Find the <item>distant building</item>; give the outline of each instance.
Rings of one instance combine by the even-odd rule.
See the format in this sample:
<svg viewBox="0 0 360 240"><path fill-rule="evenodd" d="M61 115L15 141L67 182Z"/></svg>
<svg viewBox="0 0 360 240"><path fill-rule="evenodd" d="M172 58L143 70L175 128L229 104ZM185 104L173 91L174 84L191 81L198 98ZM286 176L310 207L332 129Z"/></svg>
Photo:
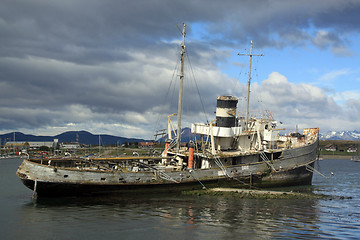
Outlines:
<svg viewBox="0 0 360 240"><path fill-rule="evenodd" d="M357 147L356 147L352 145L351 145L347 148L347 152L352 153L358 152L357 151Z"/></svg>
<svg viewBox="0 0 360 240"><path fill-rule="evenodd" d="M43 146L45 146L51 148L56 148L58 144L58 139L54 139L54 141L12 141L6 142L5 146L3 147L8 148L12 148L14 147L18 149L38 149Z"/></svg>
<svg viewBox="0 0 360 240"><path fill-rule="evenodd" d="M81 147L79 143L76 142L74 143L69 142L71 143L64 143L64 142L60 144L60 148L65 149L76 149Z"/></svg>
<svg viewBox="0 0 360 240"><path fill-rule="evenodd" d="M138 147L141 148L153 148L154 144L154 142L139 142Z"/></svg>
<svg viewBox="0 0 360 240"><path fill-rule="evenodd" d="M333 145L334 144L331 144L327 145L323 148L327 151L333 151L333 152L337 150L337 146Z"/></svg>

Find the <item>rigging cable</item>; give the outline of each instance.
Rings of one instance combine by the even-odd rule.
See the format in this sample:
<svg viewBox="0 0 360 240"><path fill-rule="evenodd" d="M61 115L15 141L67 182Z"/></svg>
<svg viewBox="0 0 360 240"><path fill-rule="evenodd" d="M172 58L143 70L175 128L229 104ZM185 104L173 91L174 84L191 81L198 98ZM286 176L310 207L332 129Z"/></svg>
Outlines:
<svg viewBox="0 0 360 240"><path fill-rule="evenodd" d="M275 168L274 166L263 151L261 153L260 151L260 156L263 161L270 167L274 170L272 171L278 172Z"/></svg>
<svg viewBox="0 0 360 240"><path fill-rule="evenodd" d="M309 164L307 165L306 166L306 170L313 173L316 173L325 178L330 178L326 176L319 171L314 168Z"/></svg>
<svg viewBox="0 0 360 240"><path fill-rule="evenodd" d="M251 181L250 179L250 184L246 183L247 182L242 181L236 177L234 176L231 177L228 173L225 166L223 164L218 156L214 155L213 155L216 164L229 179L233 179L244 185L246 185L250 187L250 188L261 189L256 187L255 187L251 185ZM252 175L250 175L250 178L252 178Z"/></svg>
<svg viewBox="0 0 360 240"><path fill-rule="evenodd" d="M203 189L207 189L204 184L200 181L198 177L194 175L198 175L194 173L197 173L192 169L190 169L189 172L193 177L195 179L203 186Z"/></svg>
<svg viewBox="0 0 360 240"><path fill-rule="evenodd" d="M174 69L171 80L168 87L166 94L164 97L162 104L163 108L163 112L160 111L157 118L156 123L154 126L153 132L155 136L156 129L159 127L160 123L160 120L165 113L164 112L166 111L164 111L167 100L168 99L170 94L170 90L173 84L173 82L175 86L174 79L176 74L175 74L178 70L179 65L179 61L177 59ZM172 96L174 95L175 87L173 89Z"/></svg>
<svg viewBox="0 0 360 240"><path fill-rule="evenodd" d="M242 70L240 70L237 78L234 85L233 90L235 94L236 90L237 89L240 82L241 77L242 73ZM242 91L240 88L240 93ZM240 87L241 89L241 84Z"/></svg>
<svg viewBox="0 0 360 240"><path fill-rule="evenodd" d="M194 81L196 88L200 101L202 108L203 111L207 122L208 122L208 118L206 113L203 101L201 97L201 96L197 83L194 73L188 52L186 52L186 56L188 60L190 68Z"/></svg>
<svg viewBox="0 0 360 240"><path fill-rule="evenodd" d="M163 179L164 180L171 181L175 183L180 183L177 181L169 175L163 170L161 170L148 164L144 163L140 161L135 160L138 164L142 165L151 169L155 172L153 173L158 173L159 178Z"/></svg>

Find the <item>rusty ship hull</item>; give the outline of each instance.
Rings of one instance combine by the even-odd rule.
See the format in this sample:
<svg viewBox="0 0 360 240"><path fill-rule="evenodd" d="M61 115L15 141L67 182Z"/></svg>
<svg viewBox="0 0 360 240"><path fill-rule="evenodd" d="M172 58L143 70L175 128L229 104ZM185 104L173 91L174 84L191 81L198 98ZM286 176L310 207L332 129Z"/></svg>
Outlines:
<svg viewBox="0 0 360 240"><path fill-rule="evenodd" d="M137 159L136 163L137 167L123 167L124 159L117 158L84 160L80 159L24 160L17 172L18 176L26 186L35 192L38 197L69 196L86 196L100 194L159 192L173 192L188 189L199 189L219 186L246 187L270 187L304 185L311 184L313 172L308 169L313 167L316 160L318 141L313 143L297 148L274 152L267 154L269 158L274 157L271 167L257 154L242 156L237 156L221 160L230 163L223 168L201 169L187 169L181 170L168 168L163 170L155 169L156 164L148 164L154 159L140 159L147 164L141 164ZM195 157L195 162L200 160ZM260 160L253 163L254 159ZM137 168L135 173L133 168Z"/></svg>

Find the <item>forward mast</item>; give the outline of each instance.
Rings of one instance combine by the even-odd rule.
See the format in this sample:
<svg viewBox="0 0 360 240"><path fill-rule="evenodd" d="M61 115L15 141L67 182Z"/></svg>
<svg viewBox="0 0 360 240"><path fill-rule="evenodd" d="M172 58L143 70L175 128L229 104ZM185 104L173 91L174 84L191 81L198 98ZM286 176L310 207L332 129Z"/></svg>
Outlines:
<svg viewBox="0 0 360 240"><path fill-rule="evenodd" d="M181 59L180 78L179 94L178 107L178 117L177 136L176 147L178 152L180 150L181 142L181 125L182 109L183 89L184 69L184 65L185 45L185 30L186 26L184 22L183 25L182 32L182 36L181 55Z"/></svg>

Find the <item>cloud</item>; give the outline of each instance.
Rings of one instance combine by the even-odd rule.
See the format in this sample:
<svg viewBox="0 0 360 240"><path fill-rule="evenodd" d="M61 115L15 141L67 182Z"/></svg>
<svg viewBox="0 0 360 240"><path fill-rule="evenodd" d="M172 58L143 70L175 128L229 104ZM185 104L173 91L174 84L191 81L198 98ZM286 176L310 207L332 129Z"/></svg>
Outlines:
<svg viewBox="0 0 360 240"><path fill-rule="evenodd" d="M335 44L340 41L339 37L334 33L322 30L319 30L316 34L315 38L313 40L314 44L319 47L321 48L325 48L331 45Z"/></svg>
<svg viewBox="0 0 360 240"><path fill-rule="evenodd" d="M154 56L150 53L129 52L132 61L126 62L114 62L97 65L88 65L30 56L23 58L0 58L0 68L12 81L2 82L0 92L2 97L10 99L2 111L7 112L9 122L3 121L1 125L11 129L26 128L41 128L48 129L52 126L60 127L59 131L85 126L87 130L96 123L100 129L123 135L130 134L142 137L140 134L152 135L153 127L157 120L159 114L164 114L164 107L169 112L177 112L177 87L178 72L174 72L174 68L177 58L174 50L170 50L167 54ZM211 70L209 66L204 66L204 69L197 69L197 79L199 85L207 86L201 90L215 101L217 95L224 94L232 90L228 87L235 83L217 70ZM187 111L184 115L184 123L191 124L186 120L186 116L196 116L203 111L200 105L194 107L193 102L199 102L197 85L187 80L185 87L188 94L184 101L184 107ZM191 79L191 70L188 62L187 78ZM223 82L221 89L217 86L219 81ZM204 56L211 56L203 52L197 53ZM168 98L163 107L164 99L167 94ZM15 70L19 67L24 70L20 72ZM171 76L173 76L172 84L169 89ZM151 128L146 130L138 130L143 128ZM114 130L113 125L119 126ZM172 60L168 56L175 56Z"/></svg>
<svg viewBox="0 0 360 240"><path fill-rule="evenodd" d="M325 132L332 129L343 130L350 130L357 129L358 122L354 121L354 117L360 114L360 98L359 93L353 93L345 92L341 95L349 97L344 105L338 104L332 96L328 96L321 88L308 84L296 84L291 82L283 75L273 71L266 80L262 81L261 84L253 84L252 108L259 113L269 109L274 114L276 119L283 122L286 128L294 130L297 124L300 128L311 127L319 127ZM255 99L261 99L261 102L256 102Z"/></svg>
<svg viewBox="0 0 360 240"><path fill-rule="evenodd" d="M349 69L338 69L340 70L335 70L327 73L323 75L319 78L319 81L328 82L334 81L335 80L341 76L348 75L352 73L353 72Z"/></svg>
<svg viewBox="0 0 360 240"><path fill-rule="evenodd" d="M348 48L344 46L335 46L331 48L331 52L336 56L345 57L350 57L354 55L354 53Z"/></svg>
<svg viewBox="0 0 360 240"><path fill-rule="evenodd" d="M252 38L259 47L268 48L302 47L312 44L321 49L329 49L337 56L354 56L349 48L348 34L358 33L360 3L356 1L319 0L315 1L239 1L232 0L218 1L145 1L98 1L76 0L69 1L21 0L17 1L3 0L0 11L0 131L20 129L37 132L50 132L81 129L127 136L150 137L160 117L166 121L168 114L176 112L177 104L172 102L177 99L178 71L174 71L178 59L180 34L175 24L188 23L187 33L190 39L187 43L191 65L186 63L186 78L191 79L194 70L196 83L189 81L184 86L189 94L184 100L184 125L197 121L212 120L217 96L225 94L244 96L245 86L220 71L219 65L229 62L229 49L237 49ZM289 120L300 121L304 116L314 120L321 115L330 116L342 110L321 89L305 84L295 84L279 73L274 73L260 84L254 84L253 88L262 92L254 99L262 99L276 108L279 114L289 113ZM346 74L347 69L322 76L322 80L327 81ZM195 104L199 100L198 91L202 96L202 104ZM201 26L201 34L194 33ZM348 102L352 109L357 104Z"/></svg>
<svg viewBox="0 0 360 240"><path fill-rule="evenodd" d="M323 90L314 86L306 84L297 84L286 81L284 76L278 73L271 73L269 78L258 84L253 85L251 105L253 110L250 114L260 116L266 112L270 111L276 120L283 122L280 126L286 128L286 131L294 131L296 126L300 128L315 127L320 127L320 132L326 132L332 130L351 130L358 129L358 122L356 119L360 112L360 103L358 94L342 93L342 95L350 96L354 97L343 102L343 104L338 103L332 96L327 96Z"/></svg>
<svg viewBox="0 0 360 240"><path fill-rule="evenodd" d="M227 44L234 46L252 39L256 41L260 46L280 46L308 41L311 37L307 32L312 26L321 29L316 36L339 42L344 38L343 31L357 32L358 26L360 3L356 1L320 0L315 2L308 0L299 2L295 1L287 2L277 0L273 1L262 0L258 1L241 1L229 0L219 3L215 1L186 1L179 3L164 1L110 1L104 2L80 0L55 2L38 1L5 1L0 12L2 17L3 41L8 46L1 49L4 54L51 56L69 61L89 61L95 63L99 61L111 61L119 57L127 57L117 55L115 49L136 48L146 49L160 39L177 39L178 32L173 30L176 24L183 22L192 23L202 23L206 30L203 34L212 44ZM327 29L327 37L320 34Z"/></svg>
<svg viewBox="0 0 360 240"><path fill-rule="evenodd" d="M342 39L335 33L322 30L319 30L316 34L313 40L314 45L322 49L331 48L331 51L334 55L342 57L348 57L353 56L353 54L350 49L345 46Z"/></svg>
<svg viewBox="0 0 360 240"><path fill-rule="evenodd" d="M353 103L360 99L360 94L359 90L355 89L351 91L336 92L338 93L333 94L333 97L336 102L340 104L346 104L353 105L348 103Z"/></svg>

